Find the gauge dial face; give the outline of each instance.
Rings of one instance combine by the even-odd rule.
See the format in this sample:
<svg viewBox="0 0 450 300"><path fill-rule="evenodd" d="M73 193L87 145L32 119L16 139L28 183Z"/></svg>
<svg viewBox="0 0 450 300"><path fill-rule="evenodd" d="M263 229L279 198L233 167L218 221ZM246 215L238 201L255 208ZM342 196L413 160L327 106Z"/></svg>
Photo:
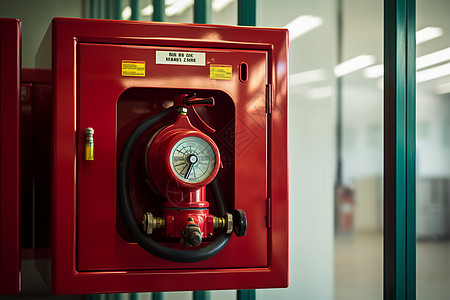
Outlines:
<svg viewBox="0 0 450 300"><path fill-rule="evenodd" d="M175 144L170 153L170 163L172 170L177 177L181 180L188 183L197 183L201 182L209 177L213 171L216 163L216 157L212 147L207 141L199 137L193 136L189 136L181 139Z"/></svg>

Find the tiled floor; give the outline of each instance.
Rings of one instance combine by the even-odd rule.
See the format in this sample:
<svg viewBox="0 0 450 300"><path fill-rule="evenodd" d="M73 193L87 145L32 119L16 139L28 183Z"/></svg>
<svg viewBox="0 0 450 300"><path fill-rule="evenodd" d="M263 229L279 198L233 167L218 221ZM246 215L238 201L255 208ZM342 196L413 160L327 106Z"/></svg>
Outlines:
<svg viewBox="0 0 450 300"><path fill-rule="evenodd" d="M335 299L339 300L366 299L364 300L377 299L382 299L382 234L372 233L370 234L356 234L352 236L340 236L335 238ZM450 241L417 242L417 300L437 300L450 299Z"/></svg>
<svg viewBox="0 0 450 300"><path fill-rule="evenodd" d="M417 242L417 300L439 300L450 299L450 240L445 241L439 241Z"/></svg>
<svg viewBox="0 0 450 300"><path fill-rule="evenodd" d="M335 299L340 300L365 299L363 300L382 299L382 238L381 234L359 234L348 236L339 236L335 238Z"/></svg>

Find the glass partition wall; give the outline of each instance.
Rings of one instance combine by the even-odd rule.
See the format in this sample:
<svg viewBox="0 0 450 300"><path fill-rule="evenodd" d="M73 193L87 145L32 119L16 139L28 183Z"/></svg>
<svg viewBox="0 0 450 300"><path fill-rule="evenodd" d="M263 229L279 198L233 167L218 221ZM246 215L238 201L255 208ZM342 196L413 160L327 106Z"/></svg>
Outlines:
<svg viewBox="0 0 450 300"><path fill-rule="evenodd" d="M383 33L383 1L362 0L364 1L340 0L337 3L338 21L337 19L338 37L337 59L334 73L337 83L337 96L336 101L338 106L337 121L337 166L335 186L335 234L334 265L335 299L381 299L383 294L382 280L383 224L382 214L383 192L382 188L383 160L383 96L381 80L382 71Z"/></svg>
<svg viewBox="0 0 450 300"><path fill-rule="evenodd" d="M387 154L383 152L383 112L383 67L379 58L382 52L381 44L388 42L382 36L382 1L360 1L342 0L340 8L342 22L340 36L342 53L338 53L339 63L356 56L355 49L366 49L364 55L376 55L370 66L359 71L338 78L338 96L340 88L342 107L342 128L342 151L340 159L341 180L336 196L335 279L335 299L379 299L383 297L383 287L387 279L383 277L383 244L383 178L383 159ZM416 81L417 85L416 96L416 199L415 234L417 238L415 266L409 266L406 260L405 271L411 267L413 276L416 268L416 286L407 281L407 294L415 291L417 299L447 299L450 292L450 178L450 93L450 21L447 16L450 6L450 2L443 0L426 1L416 0ZM406 253L414 253L411 244L405 244ZM406 206L411 205L411 198L407 198ZM385 59L394 53L384 53ZM410 132L415 128L405 128Z"/></svg>
<svg viewBox="0 0 450 300"><path fill-rule="evenodd" d="M126 20L133 20L150 21L154 20L155 8L153 0L140 0L136 1L130 0L117 0L115 1L107 0L98 8L95 7L95 0L88 0L93 7L91 8L86 5L86 10L93 11L101 16L96 15L91 17L111 19L110 18ZM204 5L211 5L210 24L237 25L237 14L238 4L237 0L210 0L203 1ZM164 0L164 21L178 23L194 23L194 0ZM114 5L118 5L121 8L119 13L112 13L115 9ZM138 12L133 14L133 6L138 5Z"/></svg>
<svg viewBox="0 0 450 300"><path fill-rule="evenodd" d="M450 292L450 125L450 20L447 15L450 10L450 1L436 0L431 1L417 0L417 85L417 204L416 208L417 232L417 299L448 299Z"/></svg>

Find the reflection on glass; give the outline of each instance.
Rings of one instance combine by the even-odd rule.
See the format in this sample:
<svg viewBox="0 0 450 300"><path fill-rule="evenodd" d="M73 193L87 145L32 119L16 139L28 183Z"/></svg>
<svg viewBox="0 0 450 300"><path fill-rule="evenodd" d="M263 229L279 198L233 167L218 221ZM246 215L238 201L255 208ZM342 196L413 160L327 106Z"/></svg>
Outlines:
<svg viewBox="0 0 450 300"><path fill-rule="evenodd" d="M289 289L257 290L258 299L332 299L334 291L333 260L333 187L335 162L336 82L333 72L336 51L335 34L335 0L300 1L296 0L275 1L271 0L257 0L257 25L265 27L285 27L289 28L289 136L289 192L290 196L289 211ZM275 103L272 118L284 113ZM277 71L284 72L284 66L279 65Z"/></svg>
<svg viewBox="0 0 450 300"><path fill-rule="evenodd" d="M212 24L233 25L238 25L238 0L213 0L212 3L212 13L211 22Z"/></svg>
<svg viewBox="0 0 450 300"><path fill-rule="evenodd" d="M433 1L431 6L429 1L417 0L417 154L417 208L416 212L417 250L417 299L448 299L450 292L450 125L450 60L450 23L447 15L443 11L450 11L450 2L442 0Z"/></svg>
<svg viewBox="0 0 450 300"><path fill-rule="evenodd" d="M165 14L167 22L186 23L193 23L194 21L193 17L194 9L194 0L165 0ZM211 0L211 23L214 24L237 25L237 0ZM140 8L139 16L139 20L148 21L152 20L154 9L152 0L140 0L139 4ZM123 5L124 7L121 14L123 20L130 20L132 12L130 0L124 0Z"/></svg>
<svg viewBox="0 0 450 300"><path fill-rule="evenodd" d="M361 1L342 0L338 2L342 23L342 28L337 37L341 47L338 51L338 63L333 70L338 82L338 106L341 102L342 116L338 120L338 146L338 157L339 165L336 182L335 201L335 299L349 300L354 299L382 299L382 268L383 264L382 253L382 150L383 136L382 91L377 83L382 75L382 1L365 0Z"/></svg>
<svg viewBox="0 0 450 300"><path fill-rule="evenodd" d="M167 22L184 22L184 23L188 22L193 23L193 10L194 0L165 0L165 16ZM139 6L138 20L143 21L152 21L154 12L153 1L151 0L142 0L138 1ZM121 20L128 20L133 19L132 16L132 0L123 0L122 3L123 8L121 14Z"/></svg>

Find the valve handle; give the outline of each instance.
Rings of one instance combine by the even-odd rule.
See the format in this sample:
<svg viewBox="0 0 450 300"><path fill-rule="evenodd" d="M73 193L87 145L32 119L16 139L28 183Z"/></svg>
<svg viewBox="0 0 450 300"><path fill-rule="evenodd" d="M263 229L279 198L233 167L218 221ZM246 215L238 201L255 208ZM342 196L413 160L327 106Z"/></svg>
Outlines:
<svg viewBox="0 0 450 300"><path fill-rule="evenodd" d="M186 106L207 106L211 107L215 105L215 101L213 97L203 98L196 98L196 94L194 93L189 95L188 95L183 98L183 104Z"/></svg>
<svg viewBox="0 0 450 300"><path fill-rule="evenodd" d="M197 120L201 127L202 131L205 131L213 133L216 131L206 123L200 116L194 106L207 106L211 107L215 105L215 101L213 97L203 98L196 98L196 93L191 94L183 94L175 97L174 106L182 106L187 108L188 106L192 107L193 114L191 117Z"/></svg>
<svg viewBox="0 0 450 300"><path fill-rule="evenodd" d="M247 229L247 218L245 212L241 209L235 209L233 213L233 230L236 236L240 237L245 236Z"/></svg>

